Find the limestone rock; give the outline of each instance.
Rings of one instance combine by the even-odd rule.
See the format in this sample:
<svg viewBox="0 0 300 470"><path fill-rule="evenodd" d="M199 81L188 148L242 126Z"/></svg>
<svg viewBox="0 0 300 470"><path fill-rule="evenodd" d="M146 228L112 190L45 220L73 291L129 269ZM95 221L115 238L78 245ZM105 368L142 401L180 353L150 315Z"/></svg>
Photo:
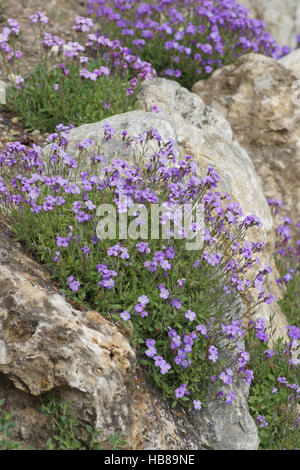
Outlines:
<svg viewBox="0 0 300 470"><path fill-rule="evenodd" d="M80 312L67 303L64 297L49 286L49 279L46 272L38 265L16 248L6 237L1 234L0 245L0 323L1 353L0 375L8 378L15 388L32 397L39 397L46 392L62 389L63 398L70 398L82 419L88 423L92 420L97 428L105 430L102 438L106 438L108 433L118 428L122 431L126 428L126 422L131 418L129 413L131 397L129 391L134 383L135 355L126 338L112 325L95 312Z"/></svg>
<svg viewBox="0 0 300 470"><path fill-rule="evenodd" d="M270 265L274 273L268 277L267 289L279 299L281 294L275 279L278 277L273 256L274 241L274 228L273 219L259 180L252 162L246 151L233 138L232 128L224 116L210 107L206 106L201 98L185 89L176 82L171 80L157 78L142 84L139 100L141 110L117 115L96 123L86 124L72 130L70 134L70 142L67 148L68 154L74 156L79 155L77 144L81 141L88 138L92 140L97 144L102 144L100 153L104 155L108 161L120 157L141 164L140 160L136 162L136 158L140 153L140 145L135 145L126 149L122 148L122 133L125 129L129 135L137 136L145 131L155 128L161 136L163 141L170 140L175 141L178 157L185 154L192 155L198 163L204 177L208 165L214 165L221 175L220 190L227 192L241 205L245 215L256 214L263 223L263 227L249 231L248 238L251 242L263 240L266 245L266 250L260 257L262 265ZM276 335L286 336L286 320L276 303L269 305L263 303L260 307L258 314L268 322L274 313L275 319ZM95 154L95 147L89 147L87 153L81 161L82 169L89 169L89 157ZM105 124L109 124L115 132L111 139L103 143ZM157 141L151 142L145 151L144 160L157 150ZM154 104L160 109L161 113L152 113ZM44 156L49 152L49 145L44 150Z"/></svg>
<svg viewBox="0 0 300 470"><path fill-rule="evenodd" d="M217 402L215 401L209 402L206 408L197 413L193 413L192 423L195 428L203 429L202 440L203 445L209 449L220 450L257 450L259 443L258 435L255 438L255 424L253 420L249 420L246 410L248 409L247 403L247 399L249 388L245 381L240 379L232 383L236 394L235 401L230 405L224 402ZM224 393L229 393L229 390Z"/></svg>
<svg viewBox="0 0 300 470"><path fill-rule="evenodd" d="M293 73L273 59L257 54L247 54L239 59L233 64L215 72L210 79L196 83L193 88L194 92L203 99L205 103L221 113L231 124L235 137L251 157L264 189L264 196L277 198L283 201L285 214L297 222L300 218L300 84Z"/></svg>
<svg viewBox="0 0 300 470"><path fill-rule="evenodd" d="M168 120L157 114L140 111L133 111L116 115L98 122L85 124L71 130L70 135L70 142L67 148L67 154L74 156L79 156L78 143L85 139L91 139L96 143L101 145L101 150L96 154L100 153L104 155L108 163L114 158L123 158L138 163L143 163L135 160L140 159L140 144L134 143L126 149L122 139L122 131L126 130L128 135L137 137L145 131L151 128L158 129L163 141L170 140L175 140L176 136L172 127ZM95 154L95 146L89 148L82 162L82 167L86 170L89 166L89 157ZM109 124L115 132L112 138L104 143L105 131L105 124ZM147 155L148 155L158 150L158 146L156 141L150 141L148 148ZM50 148L47 145L45 152Z"/></svg>
<svg viewBox="0 0 300 470"><path fill-rule="evenodd" d="M155 128L161 136L163 141L170 140L175 141L178 158L185 154L192 155L198 163L203 177L209 164L215 166L220 173L221 179L219 186L220 190L228 192L241 206L245 215L256 214L263 223L263 227L250 230L247 238L252 242L263 240L266 245L265 253L260 258L262 265L270 265L274 273L268 278L267 289L279 299L281 294L276 282L277 274L273 254L274 242L274 225L272 216L254 167L252 162L246 151L233 138L232 128L224 116L212 108L205 105L202 99L194 93L189 92L175 81L159 78L142 83L139 97L140 111L134 111L114 116L99 122L88 124L72 129L67 150L67 154L79 157L78 143L85 139L92 139L96 144L101 144L101 150L97 151L105 156L108 161L119 157L133 161L138 164L142 164L141 160L135 161L140 152L139 144L123 149L122 132L126 130L129 135L137 136L145 131ZM286 336L286 321L277 304L268 305L264 303L260 307L258 314L268 322L272 315L275 314L276 335ZM87 154L82 158L81 166L84 171L89 168L89 157L95 154L95 146L88 148ZM115 132L111 139L103 143L105 124L109 124ZM144 162L157 148L157 142L150 141L150 145L146 149L144 153ZM161 113L152 113L154 104L160 109ZM44 156L49 153L49 145L44 150Z"/></svg>
<svg viewBox="0 0 300 470"><path fill-rule="evenodd" d="M290 46L293 49L296 45L296 36L300 31L300 4L298 0L239 0L236 2L250 9L249 17L253 17L265 21L267 28L267 30L281 46L286 45Z"/></svg>
<svg viewBox="0 0 300 470"><path fill-rule="evenodd" d="M300 77L300 49L296 49L289 54L280 59L278 62L282 65L288 69L296 76L299 81ZM300 86L298 86L298 89L300 89ZM300 103L300 98L299 100L299 105Z"/></svg>
<svg viewBox="0 0 300 470"><path fill-rule="evenodd" d="M110 448L109 435L120 431L122 439L126 441L125 449L178 450L219 449L219 442L225 430L232 449L258 448L257 429L245 403L248 393L238 386L236 407L243 410L243 417L232 418L234 422L241 420L247 423L239 436L230 436L228 427L216 426L218 410L210 410L209 421L197 421L197 413L194 413L193 422L184 411L174 411L161 397L160 392L148 384L146 374L137 364L135 353L127 340L116 327L96 312L77 310L51 285L47 271L29 257L2 232L0 242L0 399L5 398L5 408L13 413L16 424L13 439L19 441L22 448L44 448L52 423L39 411L47 392L63 401L72 403L71 411L83 425L88 424L102 431L99 440L105 448ZM82 441L86 437L82 431ZM206 439L209 433L211 442Z"/></svg>

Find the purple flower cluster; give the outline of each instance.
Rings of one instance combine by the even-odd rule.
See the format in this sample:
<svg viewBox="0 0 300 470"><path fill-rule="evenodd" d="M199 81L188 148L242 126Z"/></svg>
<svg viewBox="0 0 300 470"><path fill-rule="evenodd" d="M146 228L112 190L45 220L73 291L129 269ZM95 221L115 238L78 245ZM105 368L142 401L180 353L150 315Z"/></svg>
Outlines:
<svg viewBox="0 0 300 470"><path fill-rule="evenodd" d="M185 383L181 385L175 390L175 394L176 398L182 398L186 395L188 396L190 393L189 389L188 391L187 388L187 384Z"/></svg>
<svg viewBox="0 0 300 470"><path fill-rule="evenodd" d="M49 19L45 14L40 12L41 11L38 11L34 14L29 16L29 20L33 23L36 24L41 23L42 25L46 25L49 23Z"/></svg>
<svg viewBox="0 0 300 470"><path fill-rule="evenodd" d="M278 285L283 288L292 281L294 280L299 272L300 254L300 245L299 232L300 223L293 224L293 222L289 217L284 216L281 223L275 228L276 239L275 246L275 252L280 265L281 276L276 280ZM279 216L279 210L283 205L281 201L276 199L269 199L268 202L275 217ZM296 290L294 295L297 295Z"/></svg>
<svg viewBox="0 0 300 470"><path fill-rule="evenodd" d="M103 287L107 289L109 289L113 288L115 284L114 277L116 277L118 273L114 270L109 269L107 265L103 264L102 265L98 264L97 263L96 268L98 272L101 276L102 280L98 282L98 286L102 288Z"/></svg>
<svg viewBox="0 0 300 470"><path fill-rule="evenodd" d="M12 18L8 18L6 22L4 23L0 32L0 55L4 63L4 71L6 64L12 65L15 59L19 59L22 57L22 53L20 49L16 47L18 38L20 34L20 25L16 20ZM19 74L18 85L23 79Z"/></svg>
<svg viewBox="0 0 300 470"><path fill-rule="evenodd" d="M150 338L145 342L148 349L145 352L146 355L151 358L155 361L155 366L159 367L160 369L160 373L163 375L167 374L171 368L171 366L164 360L162 356L158 356L157 353L155 346L156 341Z"/></svg>
<svg viewBox="0 0 300 470"><path fill-rule="evenodd" d="M195 383L198 379L202 384L202 362L219 384L231 385L234 368L224 365L219 358L222 354L221 339L225 338L236 350L237 371L250 385L254 374L248 367L250 356L238 342L245 334L241 321L220 319L215 325L209 321L210 314L215 312L215 296L225 297L221 285L219 294L213 289L213 298L205 306L205 312L201 310L201 285L199 278L205 271L205 279L213 279L216 269L221 271L233 293L240 294L239 286L255 253L264 248L260 242L250 244L232 236L239 228L244 236L250 225L241 223L245 220L239 205L232 202L227 194L214 191L221 177L210 167L202 180L198 176L197 166L188 155L179 163L175 162L172 142L163 143L159 133L152 129L137 137L128 136L125 131L121 137L124 147L138 141L143 145L153 139L159 148L148 160L145 169L141 169L118 157L107 164L103 155L95 156L91 162L91 169L98 165L103 173L103 179L89 171L79 172L77 159L66 153L71 127L61 125L48 137L50 144L47 164L41 162L41 149L35 145L31 150L18 143L10 143L0 154L0 202L6 207L34 214L37 225L46 226L50 233L52 220L68 220L68 230L63 223L58 234L56 222L51 257L55 269L72 292L77 292L82 299L85 289L101 309L103 304L111 316L116 312L116 296L124 305L117 307L117 316L124 321L132 320L135 330L143 332L142 340L146 343L145 355L153 360L153 370L170 388L169 396L186 399L189 394L195 410L202 406ZM203 250L198 253L183 251L184 239L150 241L100 240L95 236L96 208L101 202L113 202L119 214L134 204L149 204L163 200L170 214L180 201L188 202L203 198L207 231ZM84 139L77 146L80 159L95 144L91 139ZM136 297L127 299L121 289L122 283L127 289L134 275L135 286L131 291L137 293ZM257 320L254 327L259 338L265 341L263 320ZM256 280L261 285L271 269L267 266L261 269ZM66 264L72 259L77 266L65 280ZM104 128L106 141L114 137L114 130L107 123ZM226 258L222 251L223 240L233 243ZM293 341L300 334L294 327L288 331ZM229 405L234 398L234 390L223 397ZM181 263L187 268L183 275ZM205 302L211 297L205 294ZM194 264L198 269L189 269ZM51 174L46 173L50 165ZM234 217L228 217L229 211Z"/></svg>
<svg viewBox="0 0 300 470"><path fill-rule="evenodd" d="M249 10L240 5L234 0L221 0L217 2L204 0L155 0L149 4L141 0L125 3L121 0L88 0L88 14L95 13L102 25L114 25L109 29L114 29L125 44L147 60L147 53L151 45L157 53L157 64L154 57L153 64L159 73L167 77L173 77L180 80L188 71L193 77L195 82L197 76L206 77L211 74L214 70L234 61L239 56L248 52L256 52L277 58L287 53L286 47L280 49L271 35L266 32L266 25L262 20L248 18ZM169 58L167 67L165 59L163 69L159 61L161 55L157 48Z"/></svg>
<svg viewBox="0 0 300 470"><path fill-rule="evenodd" d="M144 318L148 316L149 315L147 311L145 310L146 306L149 302L149 298L145 295L143 295L138 298L138 303L134 305L134 313L135 315L139 314L141 318Z"/></svg>
<svg viewBox="0 0 300 470"><path fill-rule="evenodd" d="M182 338L176 331L176 330L169 327L168 335L171 339L170 348L177 354L174 358L175 364L185 369L191 366L192 362L189 355L191 355L194 342L197 338L197 336L193 331L189 334L184 334Z"/></svg>
<svg viewBox="0 0 300 470"><path fill-rule="evenodd" d="M260 428L263 428L269 425L268 424L266 421L266 418L263 416L259 414L258 414L256 418L256 422Z"/></svg>

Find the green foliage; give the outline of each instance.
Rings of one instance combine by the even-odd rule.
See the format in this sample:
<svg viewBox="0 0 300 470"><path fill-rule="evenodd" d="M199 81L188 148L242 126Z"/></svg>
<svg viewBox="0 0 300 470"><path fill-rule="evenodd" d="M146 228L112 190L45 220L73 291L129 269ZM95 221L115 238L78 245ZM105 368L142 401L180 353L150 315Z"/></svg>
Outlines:
<svg viewBox="0 0 300 470"><path fill-rule="evenodd" d="M18 443L11 440L13 431L15 424L12 419L12 414L1 409L5 402L3 398L0 402L0 450L14 450L19 447Z"/></svg>
<svg viewBox="0 0 300 470"><path fill-rule="evenodd" d="M250 330L246 345L251 356L251 361L250 365L254 373L254 380L250 388L248 403L250 412L255 420L259 414L265 418L268 426L260 427L260 421L257 421L261 450L275 450L284 449L291 450L300 449L300 430L299 411L297 401L297 393L294 388L288 387L286 383L282 383L277 379L284 378L289 385L300 385L299 371L289 365L290 354L286 344L284 344L281 338L277 340L272 348L272 357L266 359L267 347Z"/></svg>
<svg viewBox="0 0 300 470"><path fill-rule="evenodd" d="M78 435L80 423L77 417L72 415L70 408L71 404L59 401L53 397L49 397L47 403L42 405L41 410L44 414L50 418L53 423L52 427L55 434L47 440L45 450L104 450L101 444L96 441L101 432L88 425L84 425L87 433L87 438L85 442L79 440ZM3 398L0 402L0 450L15 450L19 448L19 444L11 440L12 436L12 431L15 427L12 414L1 409L5 401ZM120 431L108 437L111 443L110 450L118 450L127 443L120 438Z"/></svg>
<svg viewBox="0 0 300 470"><path fill-rule="evenodd" d="M7 102L9 107L16 112L27 128L38 129L43 132L51 132L58 123L78 125L86 123L99 121L113 115L136 109L136 91L128 97L126 91L129 86L129 73L125 72L121 75L117 73L102 77L96 81L89 80L79 76L80 66L75 62L69 62L67 66L69 73L66 77L59 67L50 69L45 63L40 63L25 80L22 89L10 86L7 90ZM91 71L105 64L104 59L98 59L90 62L87 68ZM110 104L109 109L105 107L106 101ZM53 88L58 86L58 89Z"/></svg>
<svg viewBox="0 0 300 470"><path fill-rule="evenodd" d="M136 194L149 193L150 188L155 188L155 192L144 201L147 214L151 215L153 196L159 202L174 201L180 191L180 199L188 203L200 202L210 187L220 177L210 168L203 183L194 180L194 163L189 163L189 157L167 177L162 177L162 164L155 153L146 169L141 163L149 140L156 138L149 131L136 152L135 164L140 170L126 162L125 169L117 158L109 169L104 161L90 167L90 173L80 179L78 175L81 160L88 160L85 150L80 152L77 161L78 166L72 176L78 186L78 191L70 191L66 185L55 186L54 191L40 180L38 194L34 204L42 209L37 213L26 203L21 208L14 205L9 206L15 239L23 242L28 250L32 250L46 264L61 287L63 292L77 302L85 305L119 324L123 323L122 313L127 312L131 316L134 333L132 341L140 355L142 364L147 366L149 378L162 392L164 398L170 400L174 407L179 401L188 408L200 400L205 407L208 387L222 387L223 383L221 379L212 380L212 375L219 378L225 367L232 367L237 360L232 352L235 344L231 343L226 359L222 354L225 334L220 327L232 322L231 314L239 315L236 306L241 292L233 288L225 296L224 285L230 282L231 275L226 267L231 257L232 234L236 243L244 244L246 229L243 224L234 226L228 223L228 230L220 231L217 218L209 217L211 208L207 208L207 229L215 244L212 249L208 242L195 249L187 250L185 238L176 237L172 239L163 236L161 227L159 238L151 236L152 217L148 217L148 228L146 236L130 237L120 243L119 237L119 220L116 216L116 235L95 241L95 228L99 219L93 210L106 204L115 209L116 187L127 187L127 171L131 176L129 191L136 183L139 189ZM67 178L69 170L64 161L50 153L46 166L52 173ZM147 339L154 340L157 353L166 364L161 369L152 357L147 356ZM177 352L169 333L170 329L181 338L182 355L186 354L182 365L179 355L176 362L174 358ZM94 178L103 163L107 169L104 186L89 183L85 178ZM168 143L159 143L164 165L172 161L172 149ZM242 276L247 262L240 251L236 256L238 260L236 274ZM87 203L91 206L85 222L81 221L76 207L85 208ZM102 283L101 264L111 273L111 284ZM148 239L148 256L140 252L137 243L141 239ZM55 196L63 203L42 210L48 200ZM176 391L183 384L187 384L189 396L180 397ZM180 186L182 179L191 176L191 185L196 185L194 192L188 185ZM210 348L220 347L220 351L215 360L210 358ZM101 155L101 142L93 148L94 155ZM218 202L226 208L227 200L216 195ZM158 261L154 270L148 268L155 256ZM147 297L147 303L142 310L139 298ZM119 253L115 256L110 254L113 246L118 246ZM250 285L250 281L244 287L245 302ZM165 298L161 293L161 284L169 295ZM9 165L10 178L17 169ZM136 222L136 215L131 215L129 224ZM61 245L61 238L69 239L65 246ZM73 280L80 285L80 290L73 284ZM123 146L130 143L128 137ZM202 327L208 331L199 333ZM195 317L189 319L189 312ZM85 191L80 192L82 184Z"/></svg>
<svg viewBox="0 0 300 470"><path fill-rule="evenodd" d="M46 416L50 417L53 422L53 430L57 433L47 441L47 450L78 450L82 449L83 445L76 437L76 432L79 425L77 417L73 417L69 411L70 405L69 403L58 403L54 398L50 398L48 404L42 406L41 410Z"/></svg>
<svg viewBox="0 0 300 470"><path fill-rule="evenodd" d="M53 424L54 435L48 439L46 446L47 450L104 450L100 443L95 440L101 433L100 431L96 430L90 425L86 425L85 428L88 434L87 441L84 443L77 438L80 425L77 417L72 415L70 409L71 403L59 402L55 397L49 397L48 403L43 405L42 406L42 412L52 420ZM109 436L111 443L111 450L117 450L127 442L120 440L120 434L119 432Z"/></svg>
<svg viewBox="0 0 300 470"><path fill-rule="evenodd" d="M6 7L5 2L4 0L0 0L0 26L6 19Z"/></svg>

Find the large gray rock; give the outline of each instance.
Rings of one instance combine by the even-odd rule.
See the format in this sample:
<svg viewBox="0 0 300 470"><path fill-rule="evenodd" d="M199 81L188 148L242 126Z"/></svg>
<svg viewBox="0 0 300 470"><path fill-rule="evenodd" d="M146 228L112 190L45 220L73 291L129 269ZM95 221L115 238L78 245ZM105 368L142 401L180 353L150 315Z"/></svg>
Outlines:
<svg viewBox="0 0 300 470"><path fill-rule="evenodd" d="M176 134L170 122L163 116L153 113L146 113L142 111L133 111L127 113L119 114L95 123L85 124L71 130L70 135L70 142L67 148L67 153L71 156L75 157L80 164L80 168L84 171L90 171L101 175L102 171L101 166L98 165L92 168L90 161L91 156L100 154L104 155L108 164L113 159L120 158L128 160L140 166L144 163L143 159L159 150L158 142L154 139L150 140L145 151L144 158L141 151L141 147L138 139L129 146L124 145L122 131L127 131L128 135L137 137L142 134L147 130L154 129L158 130L164 142L171 140L176 140ZM77 144L86 139L90 139L96 144L89 147L81 154ZM113 137L109 140L105 140L105 125L108 124L114 131ZM46 160L51 154L51 145L47 145L42 152Z"/></svg>
<svg viewBox="0 0 300 470"><path fill-rule="evenodd" d="M292 72L299 81L300 77L300 49L296 49L289 54L280 59L278 62ZM300 81L297 86L297 87L299 91L300 86L299 85ZM298 97L299 101L299 106L300 104L300 100Z"/></svg>
<svg viewBox="0 0 300 470"><path fill-rule="evenodd" d="M225 422L221 425L218 416L219 410L209 408L210 418L197 421L197 412L192 419L184 411L173 411L167 403L163 401L160 392L148 384L146 374L137 364L135 353L128 340L120 330L96 312L78 310L51 285L47 271L29 257L2 232L0 242L0 399L5 398L5 409L12 412L16 426L13 437L24 448L32 447L36 449L44 448L51 431L51 421L40 412L47 392L65 402L72 403L71 412L77 416L82 425L88 424L102 431L98 439L105 448L111 449L109 435L119 432L126 443L124 449L182 450L213 449L220 448L220 440L226 439L230 449L257 448L258 444L257 429L246 405L247 391L242 383L236 387L237 397L231 416L242 410L243 416L232 417L232 421L245 423L238 437ZM87 437L82 427L80 439L84 442Z"/></svg>
<svg viewBox="0 0 300 470"><path fill-rule="evenodd" d="M202 98L205 103L221 113L231 124L235 136L251 158L264 189L264 193L267 198L272 197L284 201L283 213L297 222L300 218L300 87L297 78L290 70L271 58L256 54L247 54L239 59L233 64L215 72L209 80L199 82L193 86L193 92Z"/></svg>
<svg viewBox="0 0 300 470"><path fill-rule="evenodd" d="M267 27L267 31L271 33L275 40L282 46L287 45L293 48L296 46L296 36L300 31L300 4L298 0L237 0L238 3L252 10L248 17L253 17L265 21Z"/></svg>
<svg viewBox="0 0 300 470"><path fill-rule="evenodd" d="M235 399L231 405L221 401L213 401L209 402L207 407L199 412L193 413L192 422L194 427L203 430L202 437L202 442L205 447L209 449L220 450L257 450L259 445L259 439L256 433L256 426L253 420L249 419L247 401L249 390L249 386L243 379L238 379L231 383L236 394ZM228 389L223 392L229 393L230 387L223 387Z"/></svg>
<svg viewBox="0 0 300 470"><path fill-rule="evenodd" d="M123 149L122 134L124 130L130 135L136 136L152 128L156 129L164 141L171 140L175 142L175 150L178 158L185 154L192 155L199 165L202 176L206 175L207 166L212 165L219 171L221 178L219 189L228 193L241 205L245 215L256 214L263 223L262 227L253 229L247 233L250 242L264 241L266 249L259 257L263 266L268 264L273 270L273 274L267 278L266 289L280 299L281 293L275 280L278 276L273 255L275 239L273 218L252 162L246 151L233 138L231 126L224 116L212 108L205 105L201 98L185 89L176 82L171 80L157 78L142 84L139 99L140 111L134 111L114 116L99 122L83 125L72 130L70 134L70 142L67 148L68 154L79 158L78 143L88 138L95 142L81 158L81 168L87 171L90 167L90 156L101 153L109 160L121 157L140 164L140 147L138 143L127 149ZM275 315L276 336L286 337L286 329L287 323L277 303L269 305L262 303L258 313L268 322ZM144 162L159 146L154 139L144 151ZM115 132L111 139L104 142L105 124L109 124ZM162 112L153 114L152 110L155 104ZM48 145L44 150L44 155L50 154ZM96 150L94 146L102 146Z"/></svg>
<svg viewBox="0 0 300 470"><path fill-rule="evenodd" d="M143 83L139 97L140 107L146 111L151 111L154 104L162 111L161 115L170 121L175 131L179 149L184 154L192 155L204 172L209 164L216 167L221 176L221 180L219 184L220 190L227 192L241 205L245 215L256 214L262 222L264 226L250 230L246 236L251 241L263 240L266 245L266 250L259 255L262 265L270 265L274 271L268 278L266 286L279 299L281 295L276 282L278 275L274 259L274 222L260 182L251 159L244 148L233 138L233 132L229 123L223 115L211 107L207 106L201 98L185 89L173 80L157 78ZM261 304L258 314L268 322L274 314L275 336L286 337L286 330L287 322L276 302L270 305Z"/></svg>

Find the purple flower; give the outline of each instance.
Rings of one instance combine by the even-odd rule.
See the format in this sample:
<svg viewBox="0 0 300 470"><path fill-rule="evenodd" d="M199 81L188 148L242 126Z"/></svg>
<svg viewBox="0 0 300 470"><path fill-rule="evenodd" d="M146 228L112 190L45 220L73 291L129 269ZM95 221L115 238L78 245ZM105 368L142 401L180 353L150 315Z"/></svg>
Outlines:
<svg viewBox="0 0 300 470"><path fill-rule="evenodd" d="M276 298L275 295L271 294L265 298L264 301L268 304L270 304L274 302L275 300L276 302Z"/></svg>
<svg viewBox="0 0 300 470"><path fill-rule="evenodd" d="M150 338L148 338L145 342L146 346L149 348L150 346L154 346L156 342L156 341Z"/></svg>
<svg viewBox="0 0 300 470"><path fill-rule="evenodd" d="M269 337L268 336L265 332L261 330L257 330L256 333L256 337L260 340L264 342L268 342L269 341Z"/></svg>
<svg viewBox="0 0 300 470"><path fill-rule="evenodd" d="M189 309L185 314L185 316L188 320L193 321L194 321L196 317L196 313L192 311Z"/></svg>
<svg viewBox="0 0 300 470"><path fill-rule="evenodd" d="M155 347L153 346L155 345L149 345L147 351L146 349L145 353L148 357L153 358L157 353L157 351Z"/></svg>
<svg viewBox="0 0 300 470"><path fill-rule="evenodd" d="M266 327L266 323L264 319L262 318L260 318L256 320L254 325L256 330L264 330Z"/></svg>
<svg viewBox="0 0 300 470"><path fill-rule="evenodd" d="M176 298L174 299L172 299L171 302L170 302L173 307L177 310L179 310L182 306L182 304L180 300Z"/></svg>
<svg viewBox="0 0 300 470"><path fill-rule="evenodd" d="M199 410L201 409L202 405L200 400L194 400L193 403L194 409Z"/></svg>
<svg viewBox="0 0 300 470"><path fill-rule="evenodd" d="M259 426L261 428L268 426L268 423L266 422L266 418L263 416L259 414L256 419L256 422Z"/></svg>
<svg viewBox="0 0 300 470"><path fill-rule="evenodd" d="M57 235L56 239L56 243L58 247L68 247L68 246L70 242L70 238L69 236L65 238L61 237L62 236Z"/></svg>
<svg viewBox="0 0 300 470"><path fill-rule="evenodd" d="M91 139L84 139L84 140L78 143L77 145L80 150L86 149L91 146L95 144L94 143Z"/></svg>
<svg viewBox="0 0 300 470"><path fill-rule="evenodd" d="M143 295L138 298L138 302L144 306L149 303L149 298L145 295Z"/></svg>
<svg viewBox="0 0 300 470"><path fill-rule="evenodd" d="M185 283L185 279L183 277L182 279L178 279L177 282L177 283L179 287L183 287Z"/></svg>
<svg viewBox="0 0 300 470"><path fill-rule="evenodd" d="M98 284L100 287L104 287L108 289L112 289L110 288L114 287L115 283L113 279L111 278L107 279L103 279L102 281L98 282Z"/></svg>
<svg viewBox="0 0 300 470"><path fill-rule="evenodd" d="M183 398L184 396L189 394L189 392L186 388L187 386L186 382L176 389L175 390L175 394L176 398Z"/></svg>
<svg viewBox="0 0 300 470"><path fill-rule="evenodd" d="M130 256L129 255L127 248L123 247L120 248L120 254L121 252L120 257L122 259L129 259Z"/></svg>
<svg viewBox="0 0 300 470"><path fill-rule="evenodd" d="M232 404L232 402L235 398L236 395L234 390L231 390L225 397L226 403L228 404Z"/></svg>
<svg viewBox="0 0 300 470"><path fill-rule="evenodd" d="M151 272L155 272L157 270L158 264L156 262L152 262L146 261L144 264L144 266L147 270Z"/></svg>
<svg viewBox="0 0 300 470"><path fill-rule="evenodd" d="M166 362L160 366L160 371L162 375L165 375L171 368L171 366L167 363Z"/></svg>
<svg viewBox="0 0 300 470"><path fill-rule="evenodd" d="M278 382L283 384L287 384L288 383L286 377L283 376L283 377L278 376L277 379Z"/></svg>
<svg viewBox="0 0 300 470"><path fill-rule="evenodd" d="M204 325L197 325L196 328L196 330L200 332L203 336L207 335L207 327Z"/></svg>
<svg viewBox="0 0 300 470"><path fill-rule="evenodd" d="M230 385L232 382L233 371L229 368L227 369L219 375L219 377L225 384Z"/></svg>
<svg viewBox="0 0 300 470"><path fill-rule="evenodd" d="M169 295L169 291L163 286L160 288L159 286L160 292L159 294L160 298L164 299L168 299Z"/></svg>
<svg viewBox="0 0 300 470"><path fill-rule="evenodd" d="M244 375L245 382L246 381L250 386L254 376L254 374L252 370L250 369L248 369L242 368L238 371Z"/></svg>
<svg viewBox="0 0 300 470"><path fill-rule="evenodd" d="M136 244L136 246L138 249L138 251L139 253L148 254L150 253L150 249L148 245L148 243L144 242L140 242Z"/></svg>
<svg viewBox="0 0 300 470"><path fill-rule="evenodd" d="M300 338L300 328L297 327L293 325L294 326L289 326L285 328L288 330L288 336L294 340L299 340Z"/></svg>
<svg viewBox="0 0 300 470"><path fill-rule="evenodd" d="M128 321L131 317L131 316L128 311L123 311L120 315L120 316L124 321Z"/></svg>
<svg viewBox="0 0 300 470"><path fill-rule="evenodd" d="M210 360L213 362L216 362L218 360L218 356L219 357L217 348L215 346L211 345L208 350L209 353L208 358Z"/></svg>
<svg viewBox="0 0 300 470"><path fill-rule="evenodd" d="M170 270L172 266L173 265L166 260L162 260L160 263L160 265L162 268L163 269L166 271Z"/></svg>
<svg viewBox="0 0 300 470"><path fill-rule="evenodd" d="M74 277L73 276L69 276L68 278L69 288L74 291L78 291L78 288L79 290L80 285L79 281L74 281Z"/></svg>
<svg viewBox="0 0 300 470"><path fill-rule="evenodd" d="M107 254L109 257L112 256L116 256L114 257L118 256L120 249L120 243L117 244L111 247L107 250Z"/></svg>

